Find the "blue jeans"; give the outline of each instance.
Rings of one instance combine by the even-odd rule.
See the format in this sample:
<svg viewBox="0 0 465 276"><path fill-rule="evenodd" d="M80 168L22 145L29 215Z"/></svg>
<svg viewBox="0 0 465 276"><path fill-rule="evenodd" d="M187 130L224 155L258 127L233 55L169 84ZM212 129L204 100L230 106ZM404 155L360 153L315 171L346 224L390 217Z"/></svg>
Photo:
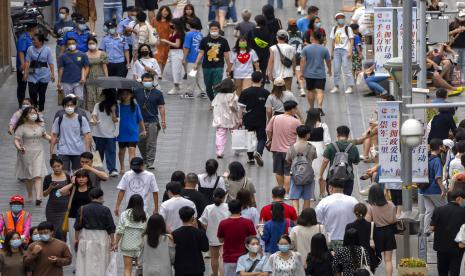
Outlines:
<svg viewBox="0 0 465 276"><path fill-rule="evenodd" d="M464 82L465 80L465 48L456 48L452 49L458 54L458 59L457 61L458 65L461 70L461 81Z"/></svg>
<svg viewBox="0 0 465 276"><path fill-rule="evenodd" d="M211 22L209 21L214 21L216 19L216 15L214 10L213 10L212 6L209 6L208 21Z"/></svg>
<svg viewBox="0 0 465 276"><path fill-rule="evenodd" d="M372 92L374 92L378 94L381 94L386 91L379 83L389 78L385 76L377 76L373 75L365 78L365 82Z"/></svg>
<svg viewBox="0 0 465 276"><path fill-rule="evenodd" d="M354 86L354 79L352 73L352 59L349 59L347 50L338 48L334 50L334 58L333 62L334 70L334 85L336 86L340 86L341 80L341 74L344 74L344 78L346 83L346 86Z"/></svg>
<svg viewBox="0 0 465 276"><path fill-rule="evenodd" d="M226 19L232 19L233 22L237 22L238 20L237 16L237 12L235 4L235 1L233 1L231 6L228 7L228 13L227 11Z"/></svg>
<svg viewBox="0 0 465 276"><path fill-rule="evenodd" d="M276 0L277 4L277 8L279 9L283 9L283 0ZM274 2L274 0L268 0L268 4L273 6Z"/></svg>
<svg viewBox="0 0 465 276"><path fill-rule="evenodd" d="M203 70L204 78L204 82L206 89L207 94L211 102L214 98L216 94L213 89L213 85L214 86L222 81L224 71L224 67L205 68L204 66Z"/></svg>
<svg viewBox="0 0 465 276"><path fill-rule="evenodd" d="M104 22L110 21L114 18L112 17L115 16L116 24L119 24L120 20L121 22L123 12L123 8L122 6L118 6L116 7L106 8L102 9L104 10Z"/></svg>
<svg viewBox="0 0 465 276"><path fill-rule="evenodd" d="M93 137L94 141L96 145L96 149L99 153L102 160L103 161L104 159L108 170L110 173L114 171L116 171L116 140L115 138L111 138Z"/></svg>

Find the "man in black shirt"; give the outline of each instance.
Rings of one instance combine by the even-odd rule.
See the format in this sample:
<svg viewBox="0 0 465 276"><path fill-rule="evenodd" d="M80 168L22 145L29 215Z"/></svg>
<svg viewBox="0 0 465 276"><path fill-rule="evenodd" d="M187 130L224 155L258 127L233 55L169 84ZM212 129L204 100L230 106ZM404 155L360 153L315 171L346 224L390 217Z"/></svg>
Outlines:
<svg viewBox="0 0 465 276"><path fill-rule="evenodd" d="M192 207L185 206L180 209L179 212L180 217L183 222L183 226L172 232L174 242L176 245L175 249L176 251L174 266L175 272L175 276L204 276L205 265L202 252L207 252L209 249L208 239L204 231L197 229L197 221L194 216L195 211Z"/></svg>
<svg viewBox="0 0 465 276"><path fill-rule="evenodd" d="M197 174L193 173L188 173L186 177L186 181L185 186L181 193L181 196L187 199L188 199L194 203L197 211L197 217L200 218L203 213L204 210L207 205L207 200L204 195L197 190L196 187L199 181L198 178Z"/></svg>
<svg viewBox="0 0 465 276"><path fill-rule="evenodd" d="M449 193L449 202L447 205L436 208L433 213L430 228L434 233L434 243L433 248L437 253L437 267L439 276L447 275L456 276L460 275L461 262L465 249L460 247L454 240L462 225L465 224L465 191L460 188Z"/></svg>
<svg viewBox="0 0 465 276"><path fill-rule="evenodd" d="M248 163L253 165L256 161L259 166L263 166L263 161L262 157L267 138L266 133L266 110L265 103L270 93L266 89L262 88L262 84L263 74L259 71L255 71L252 75L252 86L242 91L242 92L239 98L239 104L245 109L245 113L243 115L243 125L248 131L252 131L256 132L257 142L256 152L248 152Z"/></svg>

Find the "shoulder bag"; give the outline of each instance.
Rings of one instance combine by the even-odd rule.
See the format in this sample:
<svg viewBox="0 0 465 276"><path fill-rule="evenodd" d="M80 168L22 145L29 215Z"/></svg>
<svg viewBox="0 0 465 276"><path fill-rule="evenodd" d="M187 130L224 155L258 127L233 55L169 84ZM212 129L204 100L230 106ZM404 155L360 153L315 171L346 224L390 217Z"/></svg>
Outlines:
<svg viewBox="0 0 465 276"><path fill-rule="evenodd" d="M374 276L374 275L371 270L370 266L367 260L367 254L365 250L362 246L360 246L361 250L361 257L359 269L364 270L368 272L370 276Z"/></svg>
<svg viewBox="0 0 465 276"><path fill-rule="evenodd" d="M260 261L261 260L257 259L252 263L252 266L246 271L249 273L254 272L254 270Z"/></svg>
<svg viewBox="0 0 465 276"><path fill-rule="evenodd" d="M283 65L287 68L288 68L292 67L292 63L293 63L291 59L290 59L284 55L282 53L280 49L279 44L276 44L276 47L280 56L280 60Z"/></svg>
<svg viewBox="0 0 465 276"><path fill-rule="evenodd" d="M64 216L63 223L61 227L62 232L65 233L69 232L69 214L73 198L75 193L76 187L75 185L72 189L71 195L70 195L68 204L67 209ZM81 212L81 221L82 219L82 210Z"/></svg>

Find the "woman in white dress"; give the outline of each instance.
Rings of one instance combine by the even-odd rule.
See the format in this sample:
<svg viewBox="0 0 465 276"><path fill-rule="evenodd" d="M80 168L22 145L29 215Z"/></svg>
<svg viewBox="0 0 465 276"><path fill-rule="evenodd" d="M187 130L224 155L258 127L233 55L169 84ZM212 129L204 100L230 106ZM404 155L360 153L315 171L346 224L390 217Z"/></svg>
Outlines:
<svg viewBox="0 0 465 276"><path fill-rule="evenodd" d="M321 122L321 114L319 108L312 108L307 112L307 116L305 124L307 126L311 129L310 134L309 143L313 145L316 149L317 153L317 158L313 160L312 166L315 174L315 183L319 183L320 170L323 158L323 153L327 145L331 143L331 139L328 126L327 127L326 123ZM325 193L325 189L324 185L319 185L319 193L321 199ZM327 169L323 175L327 175Z"/></svg>
<svg viewBox="0 0 465 276"><path fill-rule="evenodd" d="M149 45L145 44L140 44L138 50L137 59L134 64L133 77L135 81L141 82L142 80L141 78L143 74L148 73L153 75L155 81L161 75L161 71L159 65L157 61L153 56L152 50ZM156 87L157 85L154 80L154 86Z"/></svg>

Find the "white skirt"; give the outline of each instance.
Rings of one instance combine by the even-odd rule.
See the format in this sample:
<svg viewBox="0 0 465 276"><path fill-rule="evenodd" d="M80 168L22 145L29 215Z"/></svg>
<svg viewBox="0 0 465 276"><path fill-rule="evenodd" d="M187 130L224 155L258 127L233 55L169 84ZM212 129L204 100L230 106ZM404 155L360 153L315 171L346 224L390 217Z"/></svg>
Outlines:
<svg viewBox="0 0 465 276"><path fill-rule="evenodd" d="M106 271L111 259L110 240L108 233L104 230L92 230L82 229L79 236L79 242L76 263L76 276L101 276L106 275Z"/></svg>

